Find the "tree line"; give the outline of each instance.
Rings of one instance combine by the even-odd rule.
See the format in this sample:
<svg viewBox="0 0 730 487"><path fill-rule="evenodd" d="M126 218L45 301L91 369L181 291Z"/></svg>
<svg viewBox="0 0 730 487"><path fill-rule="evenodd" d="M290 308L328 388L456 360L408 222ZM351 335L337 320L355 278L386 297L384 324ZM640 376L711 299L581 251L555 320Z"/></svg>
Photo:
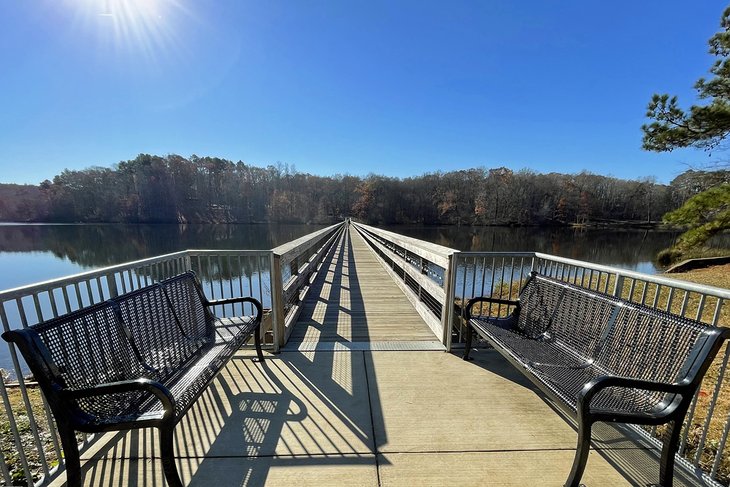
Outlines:
<svg viewBox="0 0 730 487"><path fill-rule="evenodd" d="M728 172L685 171L668 185L658 184L651 178L626 180L583 172L578 174L538 173L528 170L513 171L504 167L472 169L431 173L402 179L375 175L360 177L348 175L320 176L302 173L285 164L260 167L213 157L158 156L142 154L134 159L121 162L112 167L93 167L82 170L67 170L37 186L0 184L0 220L45 222L218 223L288 222L293 223L329 223L349 216L374 224L411 224L520 225L564 224L623 221L657 221L667 212L675 209L694 194L717 184L718 179L728 181Z"/></svg>

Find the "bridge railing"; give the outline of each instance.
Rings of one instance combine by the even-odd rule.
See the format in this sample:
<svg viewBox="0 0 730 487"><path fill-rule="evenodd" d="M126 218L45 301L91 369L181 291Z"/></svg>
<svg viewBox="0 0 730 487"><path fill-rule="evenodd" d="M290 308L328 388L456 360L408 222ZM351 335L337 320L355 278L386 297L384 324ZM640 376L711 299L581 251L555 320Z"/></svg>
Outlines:
<svg viewBox="0 0 730 487"><path fill-rule="evenodd" d="M2 331L29 326L146 286L188 270L195 271L208 298L217 299L242 295L258 298L266 310L261 333L269 349L277 350L284 343L312 275L328 249L345 226L343 222L323 229L272 250L188 250L108 267L0 292L0 327ZM20 480L29 485L47 485L64 470L60 443L50 410L35 383L26 379L28 369L13 344L4 344L8 347L10 362L0 380L1 417L5 416L9 433L12 437L14 449L0 448L0 485L16 485ZM218 316L230 316L247 312L237 304L216 307ZM83 435L80 439L82 452L97 439L99 435Z"/></svg>
<svg viewBox="0 0 730 487"><path fill-rule="evenodd" d="M323 258L334 243L342 234L346 223L339 223L302 237L273 249L271 256L271 267L274 273L272 281L273 288L273 294L277 299L272 307L273 321L276 331L275 350L287 342L297 318L301 310L301 303Z"/></svg>
<svg viewBox="0 0 730 487"><path fill-rule="evenodd" d="M460 252L454 255L456 269L453 301L456 309L453 324L453 343L463 342L464 325L459 316L459 308L472 297L485 295L510 299L516 298L522 284L532 270L562 280L648 306L701 321L709 325L730 327L730 290L695 284L684 281L534 252ZM729 485L730 455L726 444L730 433L730 387L727 376L727 371L730 349L725 345L707 375L694 399L684 425L677 459L688 471L697 473L705 483ZM656 427L632 427L651 442L659 446L661 434Z"/></svg>
<svg viewBox="0 0 730 487"><path fill-rule="evenodd" d="M403 291L434 334L449 349L451 340L452 316L454 307L449 305L453 300L454 255L459 252L453 249L359 223L352 224L365 239L368 244L387 266L386 270Z"/></svg>

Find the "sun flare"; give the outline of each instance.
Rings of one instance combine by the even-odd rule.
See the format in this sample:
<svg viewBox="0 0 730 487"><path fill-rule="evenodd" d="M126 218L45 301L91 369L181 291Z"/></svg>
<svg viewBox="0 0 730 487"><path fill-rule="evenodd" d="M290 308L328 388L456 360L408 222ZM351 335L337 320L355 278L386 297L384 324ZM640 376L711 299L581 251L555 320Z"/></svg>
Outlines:
<svg viewBox="0 0 730 487"><path fill-rule="evenodd" d="M100 46L110 46L118 51L126 51L137 56L141 56L155 62L175 51L179 46L180 41L175 26L180 15L185 12L178 0L77 0L76 4L85 24L92 27L96 33Z"/></svg>

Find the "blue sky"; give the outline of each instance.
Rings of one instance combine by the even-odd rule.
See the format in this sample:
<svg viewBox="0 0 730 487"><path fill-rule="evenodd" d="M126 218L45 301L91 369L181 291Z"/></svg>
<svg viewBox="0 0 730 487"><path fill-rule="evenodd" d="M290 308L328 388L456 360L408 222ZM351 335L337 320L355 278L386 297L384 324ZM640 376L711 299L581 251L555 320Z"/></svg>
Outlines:
<svg viewBox="0 0 730 487"><path fill-rule="evenodd" d="M709 162L708 154L687 150L658 155L640 150L646 103L655 91L677 94L684 105L696 101L692 85L711 66L706 40L718 29L723 1L656 0L599 2L587 0L539 1L402 1L94 0L4 0L0 8L0 182L37 183L67 168L79 169L95 165L108 166L141 153L217 156L263 166L283 161L306 173L363 175L373 172L398 177L479 166L527 168L540 172L591 172L629 178L652 176L665 183L688 168Z"/></svg>

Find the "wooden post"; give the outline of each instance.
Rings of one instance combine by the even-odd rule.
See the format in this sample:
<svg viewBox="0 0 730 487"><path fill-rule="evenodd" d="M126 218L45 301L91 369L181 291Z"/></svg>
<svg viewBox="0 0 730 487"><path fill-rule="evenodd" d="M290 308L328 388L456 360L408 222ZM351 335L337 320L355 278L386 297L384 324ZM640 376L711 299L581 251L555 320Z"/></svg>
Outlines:
<svg viewBox="0 0 730 487"><path fill-rule="evenodd" d="M270 274L271 282L272 325L273 334L274 348L275 353L278 353L280 348L285 345L286 335L284 327L285 321L283 288L281 268L281 256L272 251L270 260L271 266Z"/></svg>
<svg viewBox="0 0 730 487"><path fill-rule="evenodd" d="M453 314L455 295L455 288L456 266L457 260L456 256L459 252L455 252L448 256L448 265L444 273L444 302L442 303L441 320L442 329L443 333L442 340L447 352L451 350Z"/></svg>

